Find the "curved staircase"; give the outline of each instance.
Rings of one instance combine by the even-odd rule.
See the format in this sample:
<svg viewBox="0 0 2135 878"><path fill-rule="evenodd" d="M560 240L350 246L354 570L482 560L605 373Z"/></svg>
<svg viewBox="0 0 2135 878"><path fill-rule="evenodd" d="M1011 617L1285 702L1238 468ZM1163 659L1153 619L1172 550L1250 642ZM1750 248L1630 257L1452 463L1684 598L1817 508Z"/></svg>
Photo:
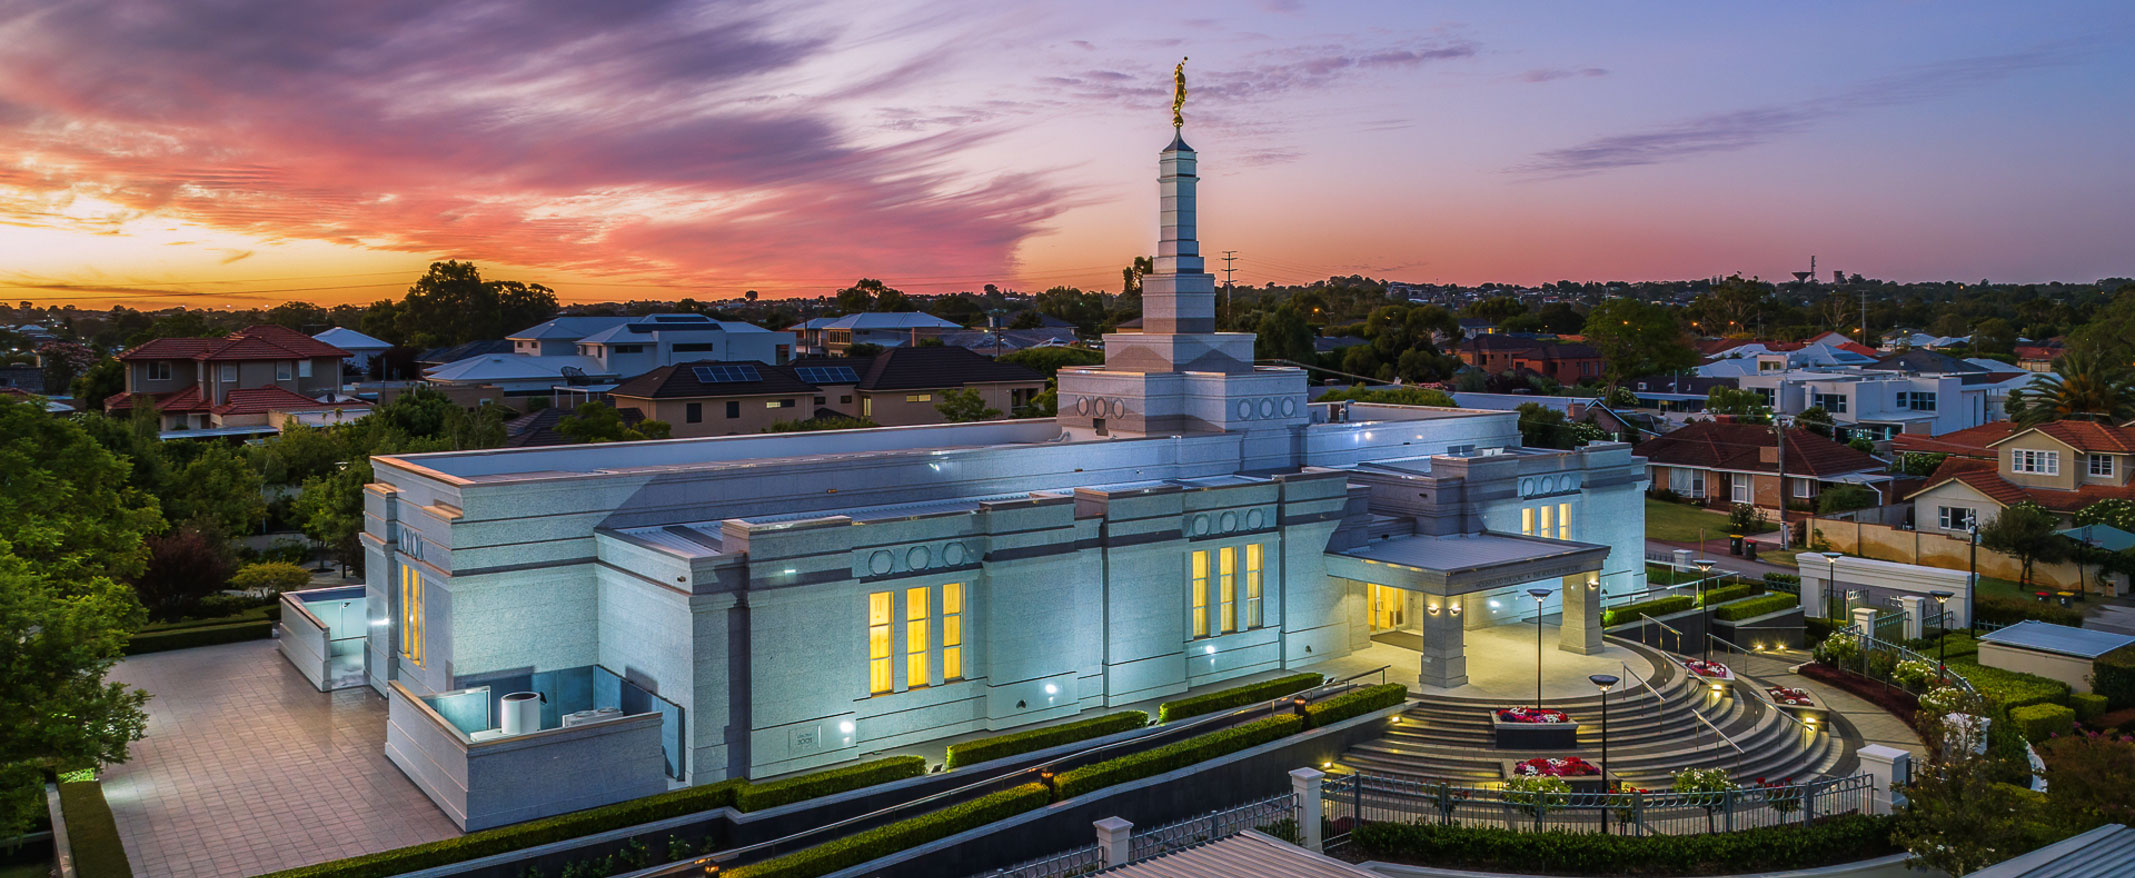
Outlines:
<svg viewBox="0 0 2135 878"><path fill-rule="evenodd" d="M1673 772L1686 767L1723 768L1738 782L1792 778L1797 782L1849 775L1858 764L1852 748L1828 722L1812 736L1761 697L1764 684L1737 671L1740 685L1758 689L1716 697L1674 657L1635 642L1610 640L1649 659L1655 668L1647 686L1620 688L1608 697L1609 771L1629 786L1657 789L1669 786ZM1514 705L1511 701L1428 696L1411 705L1381 738L1359 744L1344 753L1339 763L1355 771L1413 779L1475 784L1502 781L1502 762L1542 756L1576 755L1590 762L1601 762L1601 697L1596 695L1548 701L1545 706L1562 710L1580 723L1576 750L1500 750L1495 747L1488 711ZM1691 714L1697 712L1734 742L1733 747Z"/></svg>

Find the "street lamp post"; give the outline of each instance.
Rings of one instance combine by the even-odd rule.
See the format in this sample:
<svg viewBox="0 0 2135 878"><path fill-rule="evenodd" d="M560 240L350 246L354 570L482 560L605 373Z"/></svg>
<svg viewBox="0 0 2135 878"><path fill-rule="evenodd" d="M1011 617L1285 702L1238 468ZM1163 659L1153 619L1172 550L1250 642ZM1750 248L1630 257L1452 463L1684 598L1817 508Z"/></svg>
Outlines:
<svg viewBox="0 0 2135 878"><path fill-rule="evenodd" d="M1835 576L1835 563L1838 558L1843 557L1842 553L1834 552L1823 552L1822 554L1827 566L1827 577L1820 590L1821 612L1825 618L1835 620L1830 601L1831 589L1836 585Z"/></svg>
<svg viewBox="0 0 2135 878"><path fill-rule="evenodd" d="M1967 619L1969 632L1976 638L1977 634L1975 604L1975 597L1977 589L1977 555L1979 531L1975 512L1967 511L1966 527L1970 542L1970 567L1968 581L1967 604Z"/></svg>
<svg viewBox="0 0 2135 878"><path fill-rule="evenodd" d="M1707 558L1699 558L1693 562L1700 572L1700 578L1698 582L1698 599L1701 610L1701 640L1703 661L1710 662L1710 645L1712 637L1710 630L1711 613L1706 598L1707 584L1710 572L1714 565L1714 561Z"/></svg>
<svg viewBox="0 0 2135 878"><path fill-rule="evenodd" d="M1542 606L1551 591L1544 588L1532 588L1527 591L1537 602L1536 618L1537 628L1537 695L1535 706L1540 709L1543 702L1543 674L1542 669L1543 631Z"/></svg>
<svg viewBox="0 0 2135 878"><path fill-rule="evenodd" d="M1928 593L1938 602L1938 624L1937 628L1938 642L1938 680L1946 676L1946 639L1947 627L1946 610L1947 602L1955 593L1945 590L1933 590Z"/></svg>
<svg viewBox="0 0 2135 878"><path fill-rule="evenodd" d="M1588 677L1601 693L1601 705L1602 743L1601 760L1602 789L1605 795L1612 791L1608 773L1608 729L1607 694L1620 681L1617 676L1605 674L1595 674ZM1609 809L1606 805L1602 808L1601 827L1603 834L1608 834L1608 813Z"/></svg>

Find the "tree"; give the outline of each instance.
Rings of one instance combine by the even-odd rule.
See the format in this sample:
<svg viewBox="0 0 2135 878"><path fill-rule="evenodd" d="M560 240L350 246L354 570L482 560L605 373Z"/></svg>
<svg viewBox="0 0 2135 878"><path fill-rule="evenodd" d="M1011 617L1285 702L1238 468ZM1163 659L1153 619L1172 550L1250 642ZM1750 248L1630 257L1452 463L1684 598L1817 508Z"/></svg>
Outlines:
<svg viewBox="0 0 2135 878"><path fill-rule="evenodd" d="M331 473L348 454L335 432L290 422L277 436L258 448L254 455L257 467L266 483L285 485L298 485L312 478Z"/></svg>
<svg viewBox="0 0 2135 878"><path fill-rule="evenodd" d="M1846 442L1848 446L1865 454L1873 455L1875 451L1875 442L1865 435L1855 435Z"/></svg>
<svg viewBox="0 0 2135 878"><path fill-rule="evenodd" d="M321 331L332 322L326 309L314 304L305 302L287 302L267 310L261 317L264 322L311 334Z"/></svg>
<svg viewBox="0 0 2135 878"><path fill-rule="evenodd" d="M2091 351L2069 353L2056 362L2054 373L2035 376L2027 386L2011 393L2005 405L2011 417L2024 427L2056 420L2085 420L2119 424L2135 418L2135 382L2130 381L2127 370Z"/></svg>
<svg viewBox="0 0 2135 878"><path fill-rule="evenodd" d="M846 356L852 358L871 358L883 352L885 348L877 344L862 342L850 344L846 351Z"/></svg>
<svg viewBox="0 0 2135 878"><path fill-rule="evenodd" d="M2035 562L2055 563L2066 559L2073 544L2055 532L2059 527L2056 515L2029 501L2008 506L1990 522L1979 528L1978 540L1981 546L2016 557L2021 563L2021 582L2028 588Z"/></svg>
<svg viewBox="0 0 2135 878"><path fill-rule="evenodd" d="M250 563L239 567L229 580L229 587L262 595L274 595L285 591L303 588L311 582L311 573L300 565L283 561Z"/></svg>
<svg viewBox="0 0 2135 878"><path fill-rule="evenodd" d="M1313 331L1296 305L1291 302L1285 302L1263 316L1257 326L1255 356L1259 359L1284 360L1309 364L1317 361Z"/></svg>
<svg viewBox="0 0 2135 878"><path fill-rule="evenodd" d="M1037 294L1034 298L1034 309L1040 313L1074 324L1080 333L1094 334L1107 317L1107 309L1102 295L1083 291L1074 287L1056 286Z"/></svg>
<svg viewBox="0 0 2135 878"><path fill-rule="evenodd" d="M2123 734L2109 734L2093 730L2055 737L2043 743L2038 749L2046 767L2045 775L2052 814L2065 822L2063 829L2073 835L2107 823L2135 823L2135 739Z"/></svg>
<svg viewBox="0 0 2135 878"><path fill-rule="evenodd" d="M1986 353L2008 354L2013 352L2017 336L2016 328L2007 320L2000 318L1991 318L1980 323L1973 328L1970 338L1970 347L1975 351Z"/></svg>
<svg viewBox="0 0 2135 878"><path fill-rule="evenodd" d="M653 440L670 438L671 426L664 422L650 419L643 420L634 425L625 425L618 410L610 405L598 402L586 402L577 407L573 413L560 419L555 428L557 433L580 443Z"/></svg>
<svg viewBox="0 0 2135 878"><path fill-rule="evenodd" d="M1051 378L1063 367L1097 366L1104 363L1104 354L1083 347L1036 347L1005 353L998 358L1000 362L1020 365L1041 373Z"/></svg>
<svg viewBox="0 0 2135 878"><path fill-rule="evenodd" d="M104 680L118 659L129 634L146 621L145 611L128 588L100 575L56 585L51 578L37 575L35 564L12 553L5 542L0 542L0 668L0 714L9 718L0 724L0 835L11 838L29 830L36 815L45 813L42 774L126 761L129 743L144 735L146 693Z"/></svg>
<svg viewBox="0 0 2135 878"><path fill-rule="evenodd" d="M1606 300L1589 314L1583 331L1587 342L1600 353L1605 362L1607 379L1612 386L1643 376L1687 369L1698 364L1698 352L1688 343L1670 308L1626 297Z"/></svg>
<svg viewBox="0 0 2135 878"><path fill-rule="evenodd" d="M99 359L98 353L93 349L78 343L59 341L47 341L37 346L38 362L42 365L43 391L50 396L68 393L76 378L88 372Z"/></svg>
<svg viewBox="0 0 2135 878"><path fill-rule="evenodd" d="M1862 485L1836 485L1819 494L1817 510L1819 514L1830 514L1866 508L1877 505L1877 498L1873 491Z"/></svg>
<svg viewBox="0 0 2135 878"><path fill-rule="evenodd" d="M1613 408L1629 409L1638 407L1639 401L1635 393L1627 387L1618 386L1610 389L1606 396L1606 404Z"/></svg>
<svg viewBox="0 0 2135 878"><path fill-rule="evenodd" d="M1907 452L1898 455L1894 463L1893 470L1902 474L1923 477L1932 475L1949 455L1944 453L1920 452Z"/></svg>
<svg viewBox="0 0 2135 878"><path fill-rule="evenodd" d="M1360 384L1329 391L1317 399L1321 402L1334 401L1348 401L1381 404L1440 407L1457 407L1458 403L1445 391L1429 388L1407 387L1367 387Z"/></svg>
<svg viewBox="0 0 2135 878"><path fill-rule="evenodd" d="M1495 296L1472 303L1462 310L1462 316L1489 321L1494 324L1501 324L1513 317L1527 313L1526 306L1517 299L1509 296Z"/></svg>
<svg viewBox="0 0 2135 878"><path fill-rule="evenodd" d="M1519 415L1518 425L1522 436L1522 444L1527 447L1539 448L1570 449L1576 446L1571 424L1563 411L1536 403L1522 403L1517 408Z"/></svg>
<svg viewBox="0 0 2135 878"><path fill-rule="evenodd" d="M77 420L53 418L31 402L0 395L0 536L12 544L11 552L59 587L100 576L123 580L139 573L148 559L141 542L145 535L165 528L156 500L130 482L130 463L105 447ZM123 426L106 423L104 432L125 434Z"/></svg>
<svg viewBox="0 0 2135 878"><path fill-rule="evenodd" d="M234 567L219 542L193 527L181 527L169 533L148 538L149 559L145 570L134 582L135 591L153 619L176 620L189 612L204 598L227 588Z"/></svg>
<svg viewBox="0 0 2135 878"><path fill-rule="evenodd" d="M1951 723L1937 710L1920 710L1915 722L1928 751L1927 764L1915 769L1905 792L1910 804L1899 813L1892 839L1910 852L1916 862L1960 876L2027 851L2035 843L2031 827L2038 823L2038 805L1999 779L2013 769L1995 747L1978 748L1978 720L1991 712L1979 695L1959 693L1957 712L1972 720L1968 723Z"/></svg>
<svg viewBox="0 0 2135 878"><path fill-rule="evenodd" d="M2073 523L2077 526L2104 524L2135 533L2135 502L2118 498L2107 498L2095 502L2077 511L2073 517Z"/></svg>
<svg viewBox="0 0 2135 878"><path fill-rule="evenodd" d="M1709 414L1734 416L1738 421L1753 423L1770 423L1772 411L1764 404L1763 397L1754 391L1716 385L1709 392L1705 412Z"/></svg>
<svg viewBox="0 0 2135 878"><path fill-rule="evenodd" d="M1000 410L987 406L982 396L976 389L959 388L944 392L935 406L946 422L955 423L999 419L1003 414Z"/></svg>
<svg viewBox="0 0 2135 878"><path fill-rule="evenodd" d="M125 365L115 358L105 358L97 362L72 381L70 391L79 405L84 409L93 410L100 408L104 400L121 393L125 390Z"/></svg>
<svg viewBox="0 0 2135 878"><path fill-rule="evenodd" d="M2118 293L2107 305L2096 312L2089 323L2077 328L2068 335L2067 345L2070 354L2089 354L2106 363L2135 363L2135 282L2118 287Z"/></svg>
<svg viewBox="0 0 2135 878"><path fill-rule="evenodd" d="M396 330L394 338L419 348L461 344L476 340L500 338L553 317L559 307L553 291L538 284L531 285L515 281L484 281L474 263L451 261L430 264L429 270L410 289L393 314Z"/></svg>
<svg viewBox="0 0 2135 878"><path fill-rule="evenodd" d="M228 446L217 444L201 448L191 461L180 468L161 496L165 513L171 522L201 528L225 538L254 532L264 519L265 509L261 477L236 450Z"/></svg>
<svg viewBox="0 0 2135 878"><path fill-rule="evenodd" d="M888 288L881 280L872 278L861 278L851 286L839 290L835 295L834 305L842 313L849 314L880 310L895 310L876 307L878 297L885 293L896 292L900 301L904 298L902 293Z"/></svg>
<svg viewBox="0 0 2135 878"><path fill-rule="evenodd" d="M1142 290L1142 278L1153 271L1153 264L1151 258L1138 256L1133 258L1128 266L1122 270L1123 279L1122 294L1139 296Z"/></svg>
<svg viewBox="0 0 2135 878"><path fill-rule="evenodd" d="M1811 406L1797 415L1795 421L1796 426L1822 437L1831 438L1835 431L1835 423L1828 411L1820 406Z"/></svg>

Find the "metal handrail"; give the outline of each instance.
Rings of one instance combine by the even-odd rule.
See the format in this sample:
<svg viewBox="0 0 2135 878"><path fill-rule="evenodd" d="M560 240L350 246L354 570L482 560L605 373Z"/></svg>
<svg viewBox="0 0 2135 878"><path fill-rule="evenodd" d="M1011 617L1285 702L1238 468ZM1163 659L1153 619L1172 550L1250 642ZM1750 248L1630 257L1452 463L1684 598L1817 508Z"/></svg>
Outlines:
<svg viewBox="0 0 2135 878"><path fill-rule="evenodd" d="M1817 731L1799 718L1794 716L1791 711L1784 710L1760 688L1752 691L1753 696L1766 704L1776 713L1802 727L1804 731L1813 733ZM1744 655L1750 655L1754 653L1727 639L1709 633L1706 635L1714 641L1727 646Z"/></svg>
<svg viewBox="0 0 2135 878"><path fill-rule="evenodd" d="M1070 753L1011 772L997 775L844 819L807 828L784 836L684 860L661 864L622 874L619 878L651 878L714 862L725 863L743 855L769 849L776 850L780 845L931 803L960 794L1003 783L1025 775L1035 779L1054 766L1139 742L1156 735L1189 730L1220 721L1229 720L1265 709L1272 712L1301 695L1339 687L1349 688L1356 679L1374 674L1384 675L1392 666L1385 665L1313 688L1175 724L1153 724L1144 728L1162 730Z"/></svg>
<svg viewBox="0 0 2135 878"><path fill-rule="evenodd" d="M1727 735L1703 716L1701 712L1693 707L1689 713L1737 752L1738 756L1746 756L1746 752ZM1628 665L1620 662L1624 669L1628 673L1656 697L1657 701L1665 702L1665 698L1651 685L1649 681L1630 671Z"/></svg>
<svg viewBox="0 0 2135 878"><path fill-rule="evenodd" d="M1902 645L1882 640L1862 630L1860 625L1856 623L1836 632L1831 636L1851 635L1861 642L1864 652L1870 644L1898 653L1902 659L1914 660L1936 665L1941 676L1956 683L1969 694L1977 694L1976 688L1967 679L1948 668L1946 663L1937 662Z"/></svg>

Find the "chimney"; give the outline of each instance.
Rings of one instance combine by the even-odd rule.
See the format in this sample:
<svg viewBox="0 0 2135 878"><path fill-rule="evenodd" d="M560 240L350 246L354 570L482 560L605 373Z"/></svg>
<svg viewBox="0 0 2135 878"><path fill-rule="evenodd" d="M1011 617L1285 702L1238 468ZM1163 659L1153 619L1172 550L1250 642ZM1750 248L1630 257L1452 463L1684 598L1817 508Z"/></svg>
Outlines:
<svg viewBox="0 0 2135 878"><path fill-rule="evenodd" d="M1731 414L1715 414L1712 419L1717 423L1730 424L1735 422L1735 416Z"/></svg>
<svg viewBox="0 0 2135 878"><path fill-rule="evenodd" d="M1778 457L1779 449L1775 446L1761 446L1759 449L1759 457L1760 463L1769 464L1774 464L1778 463Z"/></svg>

